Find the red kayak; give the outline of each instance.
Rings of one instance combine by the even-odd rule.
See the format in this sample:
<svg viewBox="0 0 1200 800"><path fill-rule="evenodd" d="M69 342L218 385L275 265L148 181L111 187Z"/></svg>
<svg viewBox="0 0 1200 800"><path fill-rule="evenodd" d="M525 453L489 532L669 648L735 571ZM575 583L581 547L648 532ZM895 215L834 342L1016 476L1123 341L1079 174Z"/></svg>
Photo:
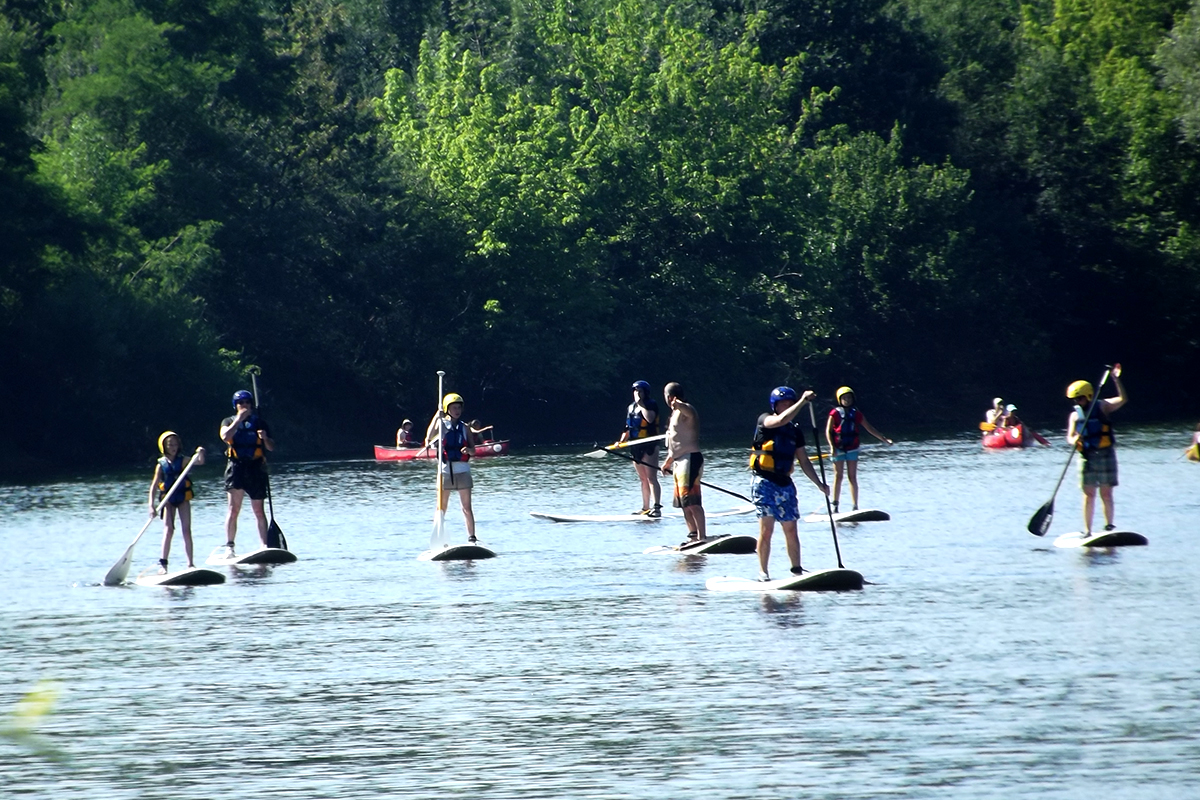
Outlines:
<svg viewBox="0 0 1200 800"><path fill-rule="evenodd" d="M379 461L406 461L422 459L434 459L437 450L433 447L408 447L402 448L374 445L375 459ZM474 447L474 457L481 457L508 454L509 440L483 442Z"/></svg>

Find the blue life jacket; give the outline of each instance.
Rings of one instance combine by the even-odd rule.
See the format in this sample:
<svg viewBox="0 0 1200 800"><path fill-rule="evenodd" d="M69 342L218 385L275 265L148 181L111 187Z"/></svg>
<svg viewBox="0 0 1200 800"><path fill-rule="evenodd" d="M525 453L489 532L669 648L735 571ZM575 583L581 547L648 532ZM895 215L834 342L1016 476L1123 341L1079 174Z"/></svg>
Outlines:
<svg viewBox="0 0 1200 800"><path fill-rule="evenodd" d="M657 435L658 429L659 409L655 400L647 400L641 405L646 409L655 413L655 418L653 422L647 420L641 413L636 410L638 403L632 403L628 406L626 425L629 440L644 438Z"/></svg>
<svg viewBox="0 0 1200 800"><path fill-rule="evenodd" d="M1087 413L1086 409L1080 406L1075 406L1076 418L1075 431L1079 437L1076 446L1085 457L1092 453L1113 447L1115 440L1114 432L1110 420L1104 412L1101 403L1097 403L1090 418L1084 423L1084 417Z"/></svg>
<svg viewBox="0 0 1200 800"><path fill-rule="evenodd" d="M469 455L464 454L462 450L469 442L468 432L465 423L460 420L458 422L450 423L442 422L442 461L460 462L469 461Z"/></svg>
<svg viewBox="0 0 1200 800"><path fill-rule="evenodd" d="M266 427L257 414L252 414L235 429L232 442L228 448L227 453L229 460L237 462L263 460L265 456L263 439L259 427Z"/></svg>
<svg viewBox="0 0 1200 800"><path fill-rule="evenodd" d="M183 469L183 455L179 452L173 460L168 459L165 455L158 460L160 478L157 488L161 498L164 493L169 490L182 473ZM180 487L175 490L169 497L168 501L171 505L178 506L194 497L192 482L190 477L186 477Z"/></svg>

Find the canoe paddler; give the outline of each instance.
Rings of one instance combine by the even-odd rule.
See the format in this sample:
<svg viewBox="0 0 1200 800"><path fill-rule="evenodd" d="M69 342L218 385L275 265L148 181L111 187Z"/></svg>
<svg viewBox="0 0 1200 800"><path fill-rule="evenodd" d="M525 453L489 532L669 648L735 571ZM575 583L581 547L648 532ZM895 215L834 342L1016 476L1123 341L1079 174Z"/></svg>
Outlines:
<svg viewBox="0 0 1200 800"><path fill-rule="evenodd" d="M628 451L639 479L642 503L641 509L632 513L656 518L661 516L661 487L658 477L659 446L657 441L631 446ZM626 429L618 440L618 444L659 435L659 407L656 401L650 397L650 384L642 379L632 383L633 400L627 408Z"/></svg>
<svg viewBox="0 0 1200 800"><path fill-rule="evenodd" d="M419 447L421 443L414 433L414 423L409 419L404 419L396 435L396 446L399 448L404 448Z"/></svg>
<svg viewBox="0 0 1200 800"><path fill-rule="evenodd" d="M1118 393L1116 397L1100 399L1088 415L1095 393L1091 382L1081 380L1073 382L1067 389L1066 395L1074 407L1068 419L1067 442L1078 450L1082 456L1080 468L1080 480L1084 498L1083 511L1085 535L1091 535L1097 489L1103 504L1106 532L1114 529L1114 511L1113 488L1118 485L1118 469L1115 445L1115 438L1110 416L1128 401L1120 378L1122 366L1118 363L1111 368L1113 383Z"/></svg>
<svg viewBox="0 0 1200 800"><path fill-rule="evenodd" d="M433 447L440 437L441 443L439 462L442 473L442 489L441 508L448 508L449 492L457 490L465 521L469 542L476 543L475 524L472 506L473 479L471 474L469 461L473 453L476 439L469 426L463 420L464 398L456 393L449 393L443 398L441 411L432 418L425 435L425 447Z"/></svg>
<svg viewBox="0 0 1200 800"><path fill-rule="evenodd" d="M699 423L697 410L685 401L684 389L678 382L670 382L664 388L664 397L671 414L666 433L667 455L661 469L664 474L672 474L674 486L673 505L681 509L688 528L687 540L683 544L706 541L706 519L702 505L701 482L703 467L703 457L699 447Z"/></svg>
<svg viewBox="0 0 1200 800"><path fill-rule="evenodd" d="M759 581L768 581L771 540L777 519L783 530L792 574L801 574L801 551L797 522L800 516L796 487L791 476L796 464L814 485L827 495L829 487L820 480L806 455L803 432L793 419L816 395L808 390L801 397L789 386L781 386L774 389L769 396L770 412L760 414L756 423L749 465L753 473L751 495L759 522L757 551L760 565Z"/></svg>
<svg viewBox="0 0 1200 800"><path fill-rule="evenodd" d="M993 405L985 414L985 421L990 424L996 427L1004 427L1009 412L1005 407L1003 399L1000 396L993 399Z"/></svg>

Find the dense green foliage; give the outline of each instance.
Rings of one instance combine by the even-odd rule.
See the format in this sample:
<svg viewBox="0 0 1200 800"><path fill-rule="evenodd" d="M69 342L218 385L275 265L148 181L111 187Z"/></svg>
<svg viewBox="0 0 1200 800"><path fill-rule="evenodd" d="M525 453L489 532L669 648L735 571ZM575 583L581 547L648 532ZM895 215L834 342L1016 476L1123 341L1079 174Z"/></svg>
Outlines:
<svg viewBox="0 0 1200 800"><path fill-rule="evenodd" d="M1200 0L843 0L692 0L451 0L87 0L72 4L9 0L0 16L0 402L15 425L0 450L0 470L60 461L65 429L75 464L146 458L162 428L180 429L187 444L214 443L216 425L251 364L263 367L264 404L290 454L355 453L388 438L402 415L423 421L432 408L436 369L502 432L552 442L614 435L631 380L683 380L715 429L741 430L772 385L857 386L881 420L937 403L943 414L1022 391L1052 404L1059 385L1122 358L1135 388L1167 377L1192 390L1200 361Z"/></svg>

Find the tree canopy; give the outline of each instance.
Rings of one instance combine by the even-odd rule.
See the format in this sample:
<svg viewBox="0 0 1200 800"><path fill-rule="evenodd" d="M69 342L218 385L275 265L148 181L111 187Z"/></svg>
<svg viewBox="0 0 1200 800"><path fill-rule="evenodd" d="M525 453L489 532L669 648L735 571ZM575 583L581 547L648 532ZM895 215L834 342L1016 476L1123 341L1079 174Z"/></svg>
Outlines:
<svg viewBox="0 0 1200 800"><path fill-rule="evenodd" d="M1199 357L1200 0L845 0L575 0L89 0L68 4L13 0L0 11L0 277L0 399L17 426L0 450L0 471L59 464L65 421L76 462L143 460L163 428L209 443L231 393L261 366L265 401L291 455L351 454L387 437L399 418L431 413L435 370L444 369L473 412L528 440L562 441L610 434L631 380L682 380L730 430L778 383L825 388L852 382L885 414L958 414L1000 391L1040 393L1114 358L1131 364L1130 379L1169 376L1191 389Z"/></svg>

